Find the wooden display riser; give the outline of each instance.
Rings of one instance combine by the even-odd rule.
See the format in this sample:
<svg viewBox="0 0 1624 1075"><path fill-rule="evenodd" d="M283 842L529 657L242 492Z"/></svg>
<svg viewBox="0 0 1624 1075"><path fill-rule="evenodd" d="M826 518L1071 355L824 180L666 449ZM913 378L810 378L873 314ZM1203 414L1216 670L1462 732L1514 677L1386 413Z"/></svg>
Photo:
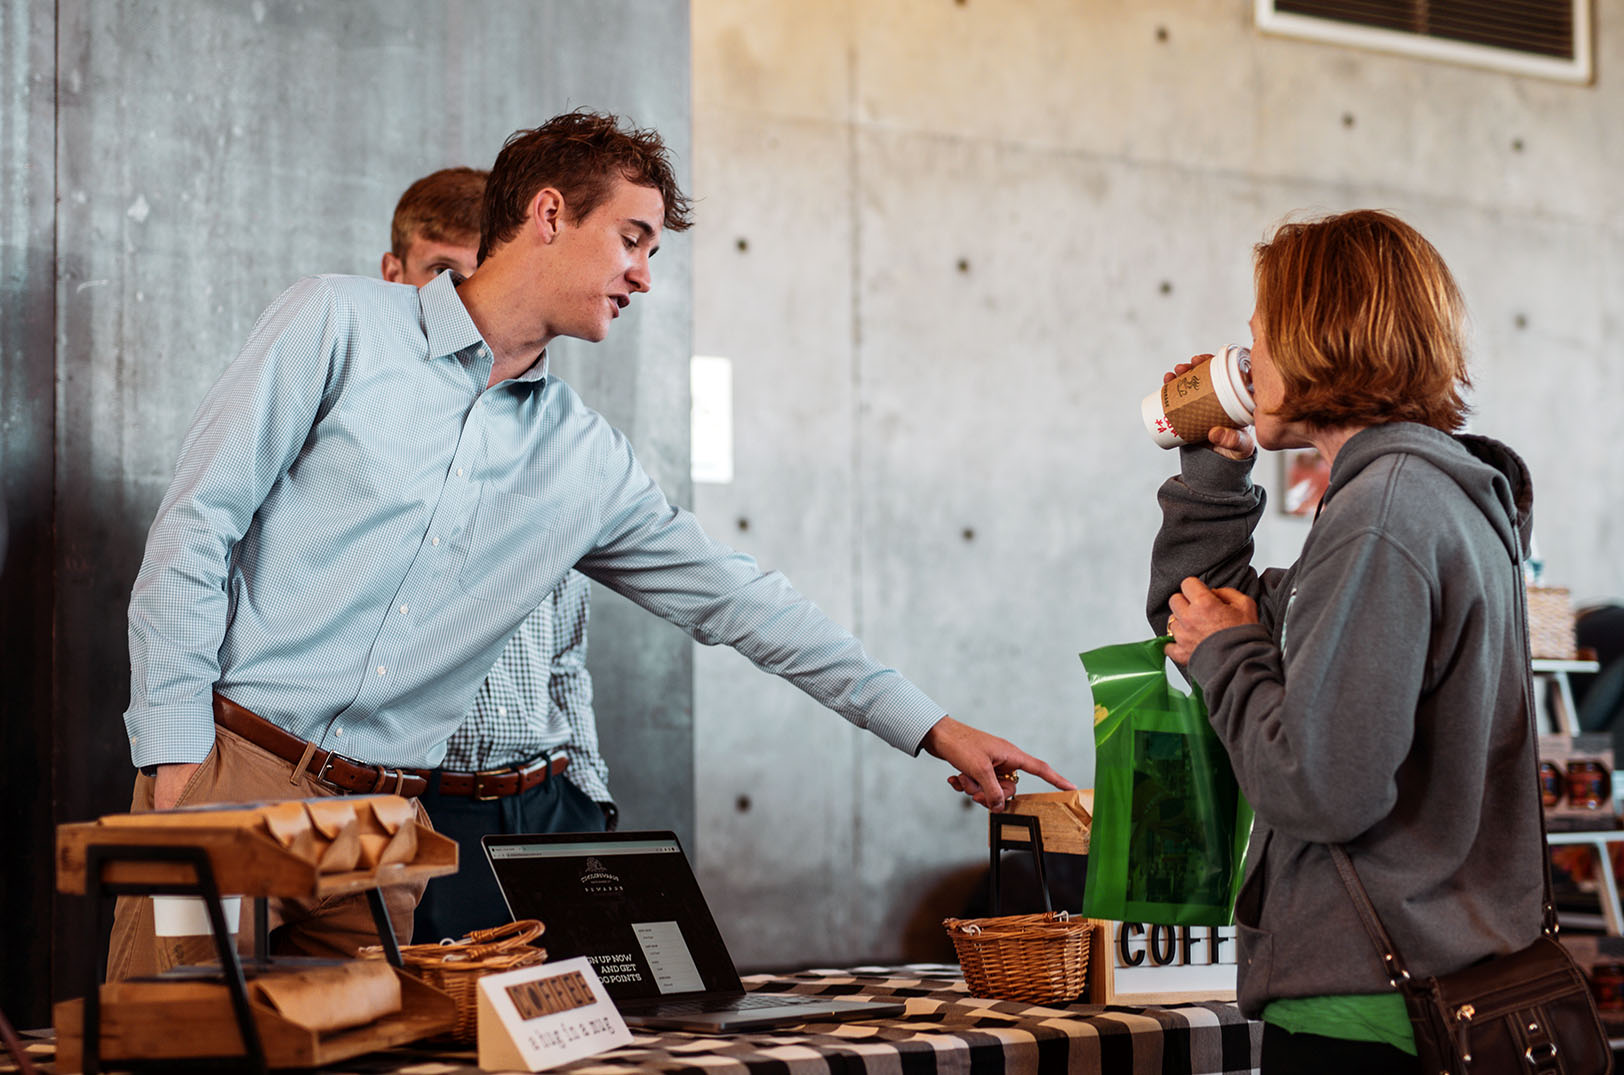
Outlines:
<svg viewBox="0 0 1624 1075"><path fill-rule="evenodd" d="M90 847L111 845L145 847L188 846L206 851L222 894L262 897L320 898L349 894L454 873L458 865L456 842L426 828L418 831L416 854L411 862L386 864L373 869L328 874L319 872L314 864L293 854L264 832L244 829L166 827L150 829L113 827L92 822L61 825L57 832L57 882L59 892L83 894L86 890L86 857ZM196 877L191 867L182 863L114 862L107 864L102 879L107 884L152 886L191 883Z"/></svg>
<svg viewBox="0 0 1624 1075"><path fill-rule="evenodd" d="M101 985L101 1036L99 1054L104 1064L128 1061L242 1056L244 1050L226 985L214 982L139 980ZM450 997L396 967L402 994L402 1010L360 1027L319 1033L291 1022L263 1004L251 999L250 1005L270 1068L312 1068L451 1031L455 1021L455 1005ZM61 1073L82 1071L83 1000L74 998L53 1007L57 1039L56 1072Z"/></svg>

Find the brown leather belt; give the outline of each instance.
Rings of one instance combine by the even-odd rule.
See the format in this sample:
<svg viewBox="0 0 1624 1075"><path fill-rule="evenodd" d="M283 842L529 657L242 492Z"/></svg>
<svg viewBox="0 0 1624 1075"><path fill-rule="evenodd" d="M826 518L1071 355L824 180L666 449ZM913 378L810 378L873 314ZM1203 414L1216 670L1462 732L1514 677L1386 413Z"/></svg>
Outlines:
<svg viewBox="0 0 1624 1075"><path fill-rule="evenodd" d="M440 771L438 791L444 795L470 797L483 800L502 798L522 793L564 772L570 762L567 756L557 753L544 756L532 766L522 769L509 768L474 772Z"/></svg>
<svg viewBox="0 0 1624 1075"><path fill-rule="evenodd" d="M415 797L426 791L428 770L392 768L364 763L320 748L292 734L217 693L213 695L214 722L253 744L294 765L293 778L304 770L321 783L345 793L381 793Z"/></svg>

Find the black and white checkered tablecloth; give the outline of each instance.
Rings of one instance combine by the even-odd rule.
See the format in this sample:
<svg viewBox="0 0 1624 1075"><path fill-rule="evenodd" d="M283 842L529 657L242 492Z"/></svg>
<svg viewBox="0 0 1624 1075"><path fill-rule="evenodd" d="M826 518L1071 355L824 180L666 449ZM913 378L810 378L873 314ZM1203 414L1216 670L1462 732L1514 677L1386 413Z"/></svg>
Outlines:
<svg viewBox="0 0 1624 1075"><path fill-rule="evenodd" d="M1258 1061L1262 1024L1248 1022L1231 1003L1210 1002L1151 1008L1074 1005L1040 1006L970 997L956 965L910 965L753 976L745 980L749 990L906 1001L907 1011L899 1018L846 1023L826 1022L720 1037L674 1032L635 1031L633 1044L556 1069L569 1075L625 1075L633 1071L711 1075L1053 1075L1100 1072L1106 1075L1213 1075L1254 1071ZM479 1070L472 1050L462 1052L399 1048L321 1069L331 1075L460 1075ZM39 1061L49 1061L50 1047L34 1045ZM0 1072L14 1070L0 1049Z"/></svg>

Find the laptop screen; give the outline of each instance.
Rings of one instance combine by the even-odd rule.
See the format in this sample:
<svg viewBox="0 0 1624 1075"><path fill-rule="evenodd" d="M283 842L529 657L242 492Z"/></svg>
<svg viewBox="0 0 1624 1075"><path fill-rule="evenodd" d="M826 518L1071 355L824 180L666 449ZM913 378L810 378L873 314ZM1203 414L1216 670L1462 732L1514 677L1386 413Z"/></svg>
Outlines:
<svg viewBox="0 0 1624 1075"><path fill-rule="evenodd" d="M661 832L488 835L484 839L487 856L514 919L538 918L546 929L538 943L547 950L549 961L582 956L589 960L612 998L618 1001L742 989L741 983L695 877L674 834Z"/></svg>

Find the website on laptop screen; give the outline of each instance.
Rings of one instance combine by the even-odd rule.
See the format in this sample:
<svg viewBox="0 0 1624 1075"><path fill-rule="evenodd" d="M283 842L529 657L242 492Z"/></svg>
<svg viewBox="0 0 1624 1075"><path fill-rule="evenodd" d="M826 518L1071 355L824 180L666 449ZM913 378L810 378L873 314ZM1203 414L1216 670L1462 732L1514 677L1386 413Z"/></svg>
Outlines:
<svg viewBox="0 0 1624 1075"><path fill-rule="evenodd" d="M540 941L551 961L585 955L614 999L630 999L739 989L739 981L694 876L679 846L671 841L649 840L555 843L520 840L491 845L487 850L515 919L537 918L546 926Z"/></svg>

